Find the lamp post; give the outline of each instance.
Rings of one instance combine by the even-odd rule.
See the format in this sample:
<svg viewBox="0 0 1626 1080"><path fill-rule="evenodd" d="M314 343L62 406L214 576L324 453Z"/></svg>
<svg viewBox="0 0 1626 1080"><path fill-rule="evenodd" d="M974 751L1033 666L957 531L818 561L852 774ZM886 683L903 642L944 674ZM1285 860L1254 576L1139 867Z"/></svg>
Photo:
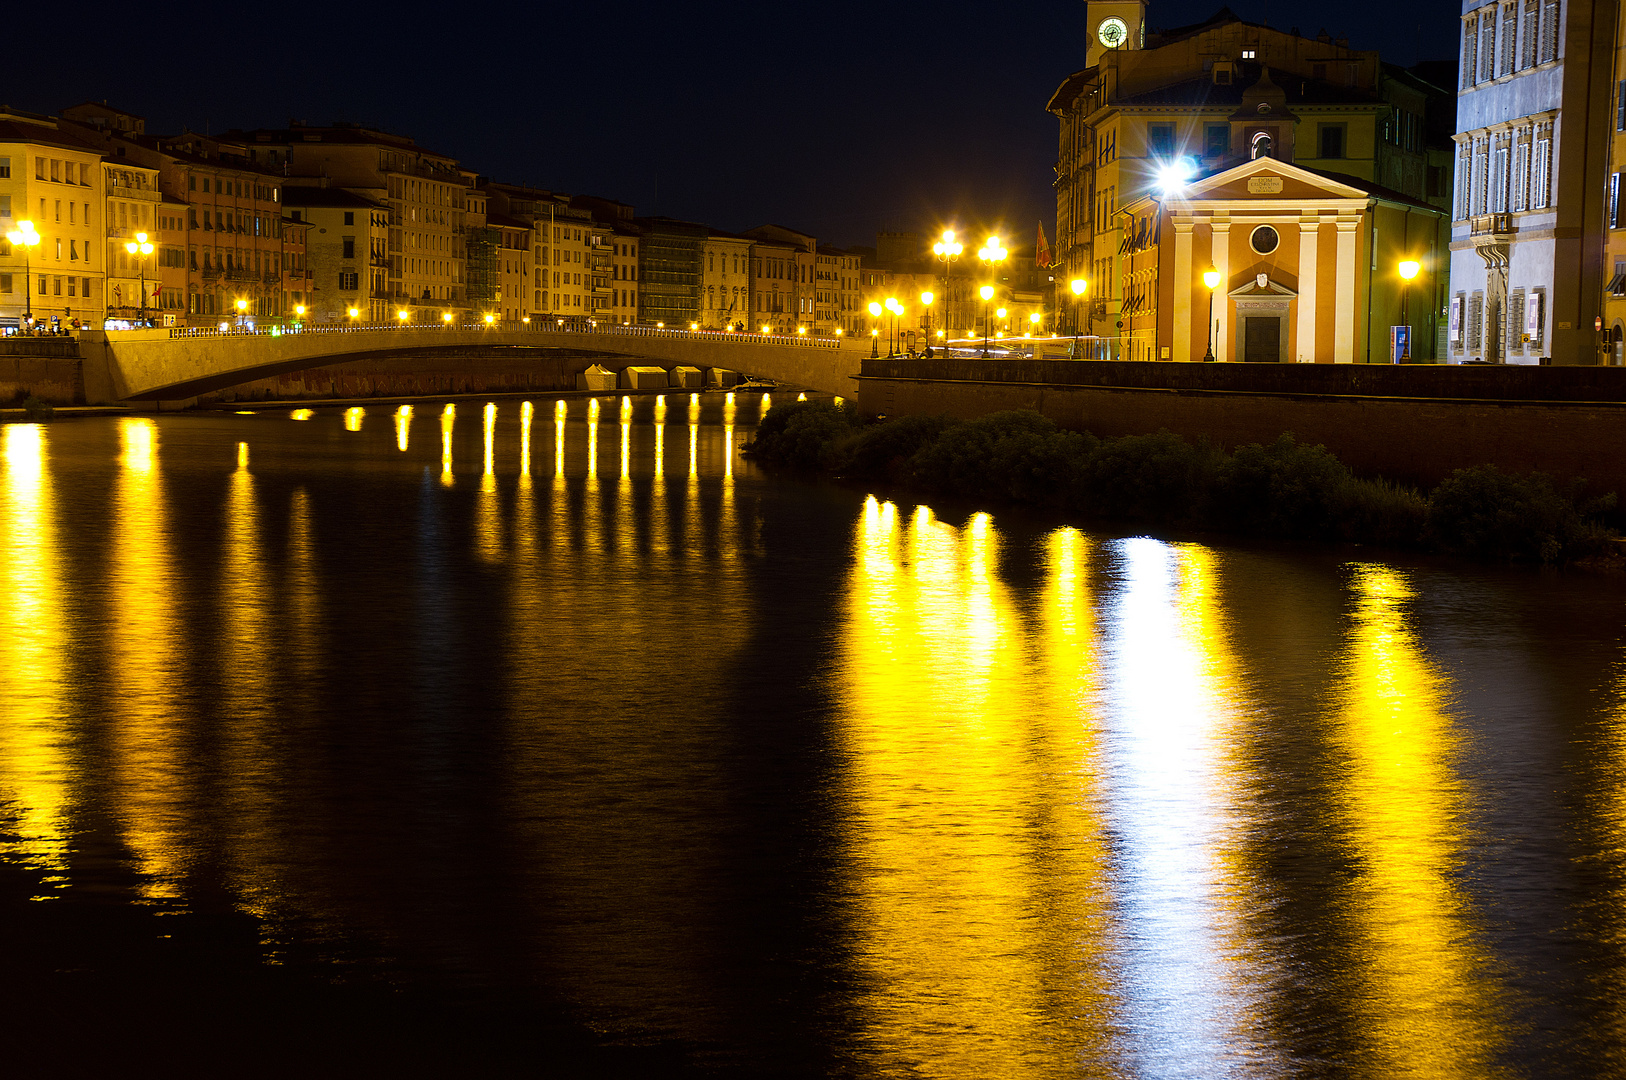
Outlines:
<svg viewBox="0 0 1626 1080"><path fill-rule="evenodd" d="M235 307L238 314L239 331L245 329L246 310L249 302L244 298L238 298L235 302Z"/></svg>
<svg viewBox="0 0 1626 1080"><path fill-rule="evenodd" d="M984 285L978 290L984 306L984 317L985 339L982 354L983 358L988 357L988 349L990 328L988 316L988 303L992 298L995 292L994 286Z"/></svg>
<svg viewBox="0 0 1626 1080"><path fill-rule="evenodd" d="M149 242L147 232L137 232L133 240L126 243L125 248L128 253L137 257L140 272L141 292L141 302L139 307L140 317L140 322L145 325L145 257L154 250L153 244Z"/></svg>
<svg viewBox="0 0 1626 1080"><path fill-rule="evenodd" d="M1410 362L1410 332L1408 308L1410 283L1420 271L1420 264L1417 260L1407 259L1398 263L1398 272L1403 280L1401 313L1402 324L1406 329L1406 336L1400 361L1402 364Z"/></svg>
<svg viewBox="0 0 1626 1080"><path fill-rule="evenodd" d="M951 304L953 295L951 284L952 262L960 256L964 247L955 240L955 232L951 230L944 230L941 239L933 245L933 253L944 265L944 291L946 304ZM945 313L945 329L949 315Z"/></svg>
<svg viewBox="0 0 1626 1080"><path fill-rule="evenodd" d="M925 309L926 319L926 334L929 343L932 328L931 307L935 299L934 293L928 291L920 293L920 299L922 304Z"/></svg>
<svg viewBox="0 0 1626 1080"><path fill-rule="evenodd" d="M867 306L873 320L881 317L883 308L879 302L872 302ZM872 358L878 358L878 329L872 325Z"/></svg>
<svg viewBox="0 0 1626 1080"><path fill-rule="evenodd" d="M1033 311L1029 313L1030 332L1036 333L1040 331L1041 314L1037 311Z"/></svg>
<svg viewBox="0 0 1626 1080"><path fill-rule="evenodd" d="M1073 358L1078 359L1080 322L1079 309L1088 284L1083 278L1076 278L1071 281L1070 286L1075 298L1073 309L1073 313L1075 328L1075 342L1073 352Z"/></svg>
<svg viewBox="0 0 1626 1080"><path fill-rule="evenodd" d="M896 298L889 297L884 302L885 309L891 314L892 318L889 327L889 350L888 357L890 358L896 354L896 339L897 317L902 308Z"/></svg>
<svg viewBox="0 0 1626 1080"><path fill-rule="evenodd" d="M1207 329L1208 344L1203 358L1203 362L1215 362L1215 357L1212 349L1214 326L1213 316L1213 295L1220 282L1221 274L1216 268L1211 268L1203 273L1203 282L1209 290L1209 295Z"/></svg>
<svg viewBox="0 0 1626 1080"><path fill-rule="evenodd" d="M31 262L30 249L39 244L41 239L30 220L17 221L17 229L7 232L7 237L12 245L22 247L25 257L25 303L26 309L25 318L27 323L32 324L31 299L33 289L31 277Z"/></svg>

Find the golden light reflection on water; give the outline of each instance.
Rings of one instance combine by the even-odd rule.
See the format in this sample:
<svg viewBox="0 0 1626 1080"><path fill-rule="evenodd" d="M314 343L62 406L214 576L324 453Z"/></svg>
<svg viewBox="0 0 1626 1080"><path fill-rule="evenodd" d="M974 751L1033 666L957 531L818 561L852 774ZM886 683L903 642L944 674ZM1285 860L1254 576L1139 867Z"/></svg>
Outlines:
<svg viewBox="0 0 1626 1080"><path fill-rule="evenodd" d="M118 422L121 451L114 487L112 514L116 540L110 544L107 558L110 594L109 643L111 681L108 696L115 717L112 729L116 818L119 834L143 877L141 893L151 900L180 898L192 827L188 812L189 784L184 746L185 720L172 701L186 644L178 603L177 575L167 519L165 486L158 468L158 430L150 418L123 417Z"/></svg>
<svg viewBox="0 0 1626 1080"><path fill-rule="evenodd" d="M556 401L554 410L555 426L554 461L554 476L561 482L565 474L565 441L567 418L566 403L563 399Z"/></svg>
<svg viewBox="0 0 1626 1080"><path fill-rule="evenodd" d="M624 480L630 479L630 457L632 409L630 398L623 397L621 402L620 419L620 477Z"/></svg>
<svg viewBox="0 0 1626 1080"><path fill-rule="evenodd" d="M455 404L449 403L444 406L441 416L441 462L442 468L440 479L443 486L450 487L455 483L452 470L453 458L453 431L455 423L456 409Z"/></svg>
<svg viewBox="0 0 1626 1080"><path fill-rule="evenodd" d="M408 448L410 426L413 414L413 407L409 405L400 405L394 415L394 419L397 447L399 451L405 452Z"/></svg>
<svg viewBox="0 0 1626 1080"><path fill-rule="evenodd" d="M344 411L344 427L346 431L357 432L362 431L362 424L366 414L365 407L350 407Z"/></svg>
<svg viewBox="0 0 1626 1080"><path fill-rule="evenodd" d="M500 563L503 557L502 521L495 472L495 433L498 410L495 402L487 402L482 411L484 461L476 512L476 550L479 557L489 564Z"/></svg>
<svg viewBox="0 0 1626 1080"><path fill-rule="evenodd" d="M854 954L863 988L855 1038L878 1075L1049 1075L1060 1061L1084 1075L1111 1075L1111 1001L1108 983L1098 964L1108 899L1099 874L1107 858L1094 803L1093 725L1084 696L1090 687L1070 663L1056 673L1062 682L1035 694L1026 657L1044 646L1026 633L1014 598L994 573L1000 539L985 514L956 529L919 507L901 529L894 505L867 499L854 541L854 563L840 642L839 719ZM1087 599L1076 571L1079 545L1061 541L1074 569L1040 624L1070 619L1077 645L1088 647ZM1060 907L1057 921L1036 917Z"/></svg>
<svg viewBox="0 0 1626 1080"><path fill-rule="evenodd" d="M0 598L0 790L7 816L6 827L17 839L3 846L34 865L57 871L65 869L70 823L68 817L70 798L64 724L69 681L68 638L54 493L49 478L46 429L38 424L11 423L0 427Z"/></svg>
<svg viewBox="0 0 1626 1080"><path fill-rule="evenodd" d="M308 421L315 415L314 410L306 408L293 409L290 414L291 419L297 421Z"/></svg>
<svg viewBox="0 0 1626 1080"><path fill-rule="evenodd" d="M1507 1037L1497 982L1461 880L1466 844L1467 797L1453 764L1462 742L1450 712L1450 685L1426 658L1407 609L1416 596L1402 573L1379 565L1352 566L1353 607L1347 649L1341 665L1337 735L1347 763L1338 785L1348 840L1362 871L1342 895L1344 912L1360 942L1349 1004L1360 1015L1369 1052L1359 1074L1376 1077L1402 1073L1438 1077L1487 1076Z"/></svg>
<svg viewBox="0 0 1626 1080"><path fill-rule="evenodd" d="M520 461L520 476L528 479L531 474L531 435L534 412L533 404L528 400L521 404L520 412L521 432Z"/></svg>

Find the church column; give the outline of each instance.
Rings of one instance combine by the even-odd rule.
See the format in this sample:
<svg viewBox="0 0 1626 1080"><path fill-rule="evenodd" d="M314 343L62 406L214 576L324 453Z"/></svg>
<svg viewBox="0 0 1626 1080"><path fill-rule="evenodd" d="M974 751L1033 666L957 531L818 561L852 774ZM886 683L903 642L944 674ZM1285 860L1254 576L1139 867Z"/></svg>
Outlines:
<svg viewBox="0 0 1626 1080"><path fill-rule="evenodd" d="M1192 266L1193 230L1195 222L1190 218L1183 220L1176 219L1172 222L1176 233L1175 242L1173 293L1172 346L1171 359L1178 362L1190 362L1193 358L1192 294L1193 288ZM1154 357L1158 354L1154 346Z"/></svg>
<svg viewBox="0 0 1626 1080"><path fill-rule="evenodd" d="M1233 359L1227 347L1227 333L1229 324L1230 308L1228 296L1229 288L1229 233L1231 223L1229 219L1216 217L1212 222L1211 256L1213 265L1220 275L1220 284L1213 292L1215 329L1213 348L1216 359L1222 361Z"/></svg>
<svg viewBox="0 0 1626 1080"><path fill-rule="evenodd" d="M1358 219L1339 219L1337 223L1337 271L1334 285L1335 293L1335 336L1334 363L1352 363L1354 358L1355 338L1355 303L1358 286L1356 271L1356 248Z"/></svg>
<svg viewBox="0 0 1626 1080"><path fill-rule="evenodd" d="M1299 221L1301 232L1299 247L1297 315L1297 362L1316 362L1317 283L1316 276L1318 249L1319 215Z"/></svg>

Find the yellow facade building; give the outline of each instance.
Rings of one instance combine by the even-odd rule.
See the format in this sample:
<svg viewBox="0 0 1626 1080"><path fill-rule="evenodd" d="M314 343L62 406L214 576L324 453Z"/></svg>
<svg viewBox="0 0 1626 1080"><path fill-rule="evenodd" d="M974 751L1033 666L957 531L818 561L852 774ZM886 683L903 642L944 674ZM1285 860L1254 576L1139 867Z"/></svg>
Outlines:
<svg viewBox="0 0 1626 1080"><path fill-rule="evenodd" d="M106 309L106 271L105 180L100 149L47 117L12 110L0 112L0 326L16 327L28 311L38 323L101 325ZM12 245L5 237L27 220L39 242L32 245Z"/></svg>
<svg viewBox="0 0 1626 1080"><path fill-rule="evenodd" d="M701 252L700 325L707 329L723 329L732 325L740 325L747 329L752 328L751 297L751 256L753 243L751 239L713 230L703 243Z"/></svg>

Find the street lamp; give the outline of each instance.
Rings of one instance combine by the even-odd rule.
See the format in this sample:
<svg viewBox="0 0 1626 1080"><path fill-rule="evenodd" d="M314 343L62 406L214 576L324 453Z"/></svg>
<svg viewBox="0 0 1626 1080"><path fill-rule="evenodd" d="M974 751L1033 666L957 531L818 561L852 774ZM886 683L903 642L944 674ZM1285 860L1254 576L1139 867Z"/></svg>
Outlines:
<svg viewBox="0 0 1626 1080"><path fill-rule="evenodd" d="M1203 281L1209 291L1207 330L1208 343L1203 362L1214 362L1215 358L1212 349L1212 342L1214 330L1214 321L1212 317L1213 307L1213 295L1221 281L1221 273L1215 268L1211 268L1203 273Z"/></svg>
<svg viewBox="0 0 1626 1080"><path fill-rule="evenodd" d="M952 263L962 254L963 246L955 240L955 231L945 229L939 242L934 243L932 250L939 261L943 262L945 268L943 274L946 303L951 303L953 294L951 284ZM945 326L949 316L945 315Z"/></svg>
<svg viewBox="0 0 1626 1080"><path fill-rule="evenodd" d="M405 309L399 309L396 314L399 321L403 326L409 320L409 311Z"/></svg>
<svg viewBox="0 0 1626 1080"><path fill-rule="evenodd" d="M145 301L146 297L144 272L145 266L145 257L154 250L153 244L149 242L147 232L136 232L134 240L125 244L126 251L133 256L137 256L140 270L141 292L140 315L140 322L145 326Z"/></svg>
<svg viewBox="0 0 1626 1080"><path fill-rule="evenodd" d="M306 312L306 306L302 304L295 305L296 325L303 320Z"/></svg>
<svg viewBox="0 0 1626 1080"><path fill-rule="evenodd" d="M453 319L453 314L449 311L447 311L442 313L443 324L449 327Z"/></svg>
<svg viewBox="0 0 1626 1080"><path fill-rule="evenodd" d="M496 318L495 314L491 312L486 312L483 317L485 324L489 327L493 325Z"/></svg>
<svg viewBox="0 0 1626 1080"><path fill-rule="evenodd" d="M30 220L17 221L17 229L7 232L7 237L12 245L22 247L25 255L25 298L26 312L25 317L28 324L32 325L31 304L32 290L30 249L40 243L41 239Z"/></svg>
<svg viewBox="0 0 1626 1080"><path fill-rule="evenodd" d="M1410 331L1408 310L1410 282L1417 276L1421 268L1420 262L1412 259L1405 259L1398 264L1398 271L1403 280L1402 293L1402 324L1407 329L1400 363L1410 362Z"/></svg>
<svg viewBox="0 0 1626 1080"><path fill-rule="evenodd" d="M1032 332L1038 332L1041 319L1041 314L1037 311L1033 311L1028 314Z"/></svg>
<svg viewBox="0 0 1626 1080"><path fill-rule="evenodd" d="M355 320L360 316L359 308L352 306L347 309L347 314L353 325Z"/></svg>
<svg viewBox="0 0 1626 1080"><path fill-rule="evenodd" d="M868 305L868 309L873 319L879 319L882 314L882 305L877 302L872 302ZM878 329L872 327L872 358L878 358Z"/></svg>
<svg viewBox="0 0 1626 1080"><path fill-rule="evenodd" d="M1079 348L1080 314L1079 309L1082 303L1082 298L1087 288L1087 281L1081 278L1076 278L1071 281L1070 286L1075 298L1074 304L1075 342L1072 356L1077 360Z"/></svg>
<svg viewBox="0 0 1626 1080"><path fill-rule="evenodd" d="M931 310L930 310L935 298L934 294L929 291L925 291L920 294L920 299L923 306L926 310L926 331L929 338L932 327Z"/></svg>
<svg viewBox="0 0 1626 1080"><path fill-rule="evenodd" d="M248 305L246 298L238 298L235 302L235 307L238 313L239 325L239 329L245 329L246 312Z"/></svg>
<svg viewBox="0 0 1626 1080"><path fill-rule="evenodd" d="M988 346L990 329L987 306L996 291L992 285L985 285L979 288L979 294L984 304L984 316L985 340L982 355L985 359L988 355Z"/></svg>
<svg viewBox="0 0 1626 1080"><path fill-rule="evenodd" d="M892 317L891 324L889 330L889 358L895 355L896 351L895 345L897 318L902 309L898 301L894 298L888 297L883 304Z"/></svg>

